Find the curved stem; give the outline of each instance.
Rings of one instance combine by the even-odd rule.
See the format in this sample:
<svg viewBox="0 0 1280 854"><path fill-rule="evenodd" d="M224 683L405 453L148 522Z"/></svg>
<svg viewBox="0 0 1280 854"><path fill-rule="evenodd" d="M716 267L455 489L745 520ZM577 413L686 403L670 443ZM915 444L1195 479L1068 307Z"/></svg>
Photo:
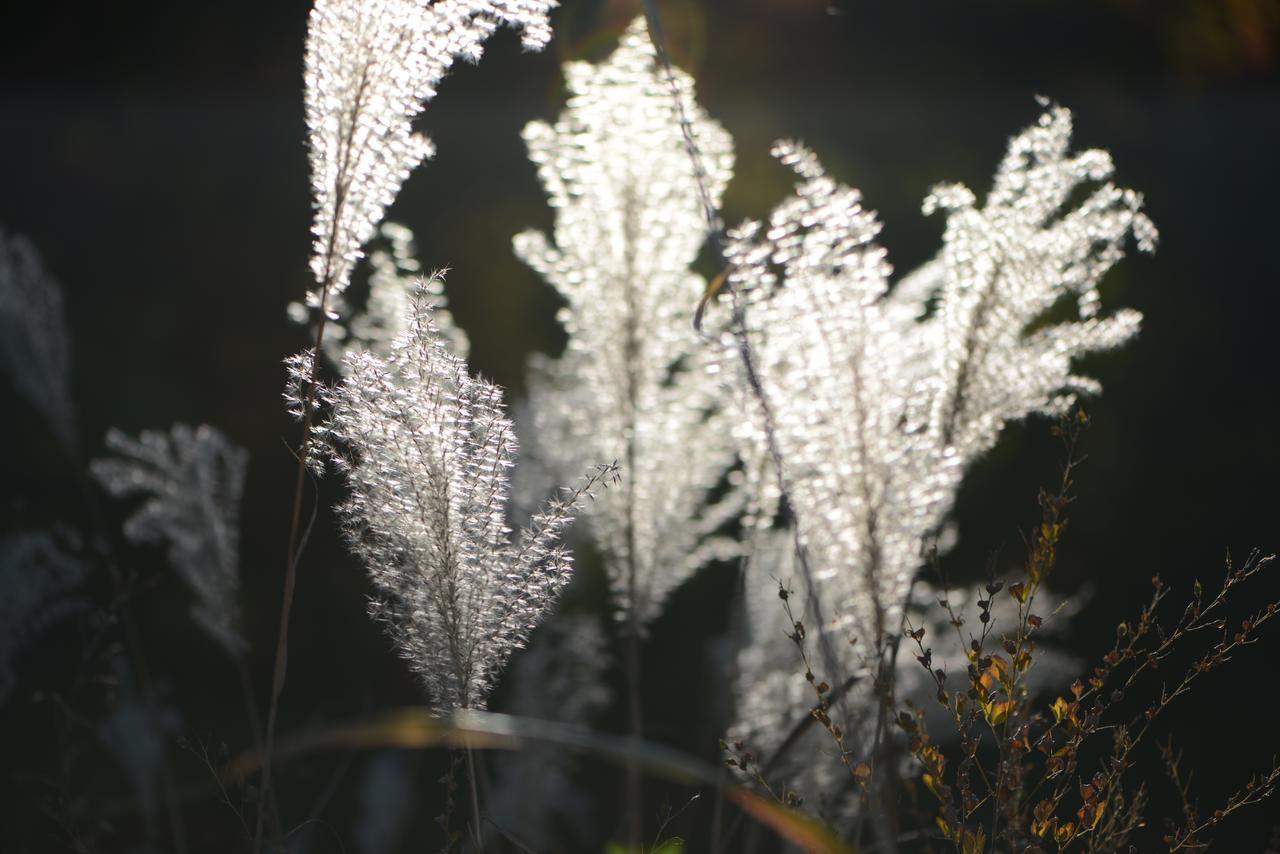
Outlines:
<svg viewBox="0 0 1280 854"><path fill-rule="evenodd" d="M270 803L272 759L279 705L284 686L287 667L288 638L294 594L297 581L297 568L301 555L300 542L302 510L307 461L314 425L315 391L317 387L320 355L327 319L326 302L332 280L331 260L327 260L320 302L320 314L312 358L311 371L303 396L303 432L298 454L282 600L264 742L260 798L255 829L254 853L260 852L266 811ZM331 232L328 259L332 259L334 236Z"/></svg>

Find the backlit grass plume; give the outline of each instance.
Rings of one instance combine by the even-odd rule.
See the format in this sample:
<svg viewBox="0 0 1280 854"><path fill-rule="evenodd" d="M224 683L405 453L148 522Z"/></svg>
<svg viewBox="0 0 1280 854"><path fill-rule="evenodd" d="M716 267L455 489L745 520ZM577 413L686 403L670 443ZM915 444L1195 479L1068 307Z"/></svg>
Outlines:
<svg viewBox="0 0 1280 854"><path fill-rule="evenodd" d="M613 471L608 467L596 469L577 490L550 502L514 540L506 523L509 475L518 447L497 386L469 376L465 362L447 350L431 317L432 292L423 289L412 298L406 332L393 342L385 358L371 351L348 353L343 370L345 377L328 395L332 414L326 433L334 460L347 479L351 494L339 510L348 542L367 567L376 590L373 613L387 625L399 651L422 680L437 709L482 708L498 671L553 604L570 575L571 558L558 541L578 502Z"/></svg>
<svg viewBox="0 0 1280 854"><path fill-rule="evenodd" d="M45 417L59 440L69 449L75 446L74 408L70 388L70 344L65 322L61 287L45 270L37 252L29 239L0 231L0 372L7 374L14 387Z"/></svg>
<svg viewBox="0 0 1280 854"><path fill-rule="evenodd" d="M146 430L136 440L114 429L107 434L106 446L115 455L93 461L92 472L107 491L117 497L143 499L125 523L124 533L132 542L165 544L170 564L194 594L192 614L198 624L234 658L247 650L239 604L239 518L249 454L212 426L176 424L168 433Z"/></svg>
<svg viewBox="0 0 1280 854"><path fill-rule="evenodd" d="M796 144L780 144L774 153L801 177L795 194L774 210L767 226L749 222L735 232L727 253L739 299L739 332L754 360L759 388L760 442L772 441L821 601L834 624L872 648L897 631L911 581L922 562L922 542L943 523L968 464L993 446L1004 423L1035 413L1061 413L1076 392L1097 392L1098 383L1071 372L1076 356L1121 345L1137 331L1140 315L1130 309L1099 317L1098 281L1122 255L1131 232L1142 250L1153 250L1157 231L1140 209L1141 196L1111 184L1112 162L1103 150L1070 155L1071 113L1052 106L1035 125L1012 139L984 206L962 185L939 186L925 201L925 212L946 211L948 218L941 255L891 289L885 252L875 242L881 226L858 192L828 177L813 154ZM1049 310L1074 307L1074 319L1048 322ZM1075 202L1079 189L1098 184Z"/></svg>
<svg viewBox="0 0 1280 854"><path fill-rule="evenodd" d="M691 309L705 289L705 281L689 269L709 233L681 125L678 97L684 100L690 129L704 155L710 196L718 203L732 169L731 139L692 100L692 79L677 71L674 87L661 71L642 18L626 31L613 56L598 66L572 62L565 69L570 103L556 124L531 123L523 134L556 214L554 244L540 233L527 232L515 237L516 253L556 289L566 303L559 316L569 336L566 350L558 360L535 360L529 402L537 460L561 481L598 460L617 460L624 478L589 509L591 532L606 558L606 568L619 608L641 625L657 615L667 594L716 552L715 532L739 507L731 500L714 505L708 497L736 458L731 428L721 410L722 384L690 324Z"/></svg>
<svg viewBox="0 0 1280 854"><path fill-rule="evenodd" d="M475 63L480 58L484 42L501 23L522 28L525 48L540 49L551 38L548 16L553 0L317 0L309 19L305 63L306 105L314 206L312 269L318 288L307 296L309 307L328 309L327 296L339 294L348 284L353 266L410 172L435 151L427 139L413 131L412 124L458 56Z"/></svg>

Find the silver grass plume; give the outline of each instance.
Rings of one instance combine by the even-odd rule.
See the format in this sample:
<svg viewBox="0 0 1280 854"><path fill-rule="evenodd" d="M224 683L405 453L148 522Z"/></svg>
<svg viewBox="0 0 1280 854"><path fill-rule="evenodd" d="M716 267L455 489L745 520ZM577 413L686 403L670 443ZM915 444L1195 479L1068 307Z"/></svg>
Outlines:
<svg viewBox="0 0 1280 854"><path fill-rule="evenodd" d="M340 294L349 281L353 267L388 207L413 169L434 152L430 142L410 127L457 57L473 62L480 58L484 41L503 23L521 28L524 47L538 50L550 40L549 10L557 4L550 0L317 0L309 18L305 64L305 104L309 135L313 199L316 210L313 231L312 269L319 289L308 294L308 306L328 308L327 297Z"/></svg>
<svg viewBox="0 0 1280 854"><path fill-rule="evenodd" d="M49 422L59 440L69 449L75 446L74 413L69 384L70 347L64 317L61 288L45 270L35 249L28 239L0 231L0 362L7 368L16 389L26 397Z"/></svg>
<svg viewBox="0 0 1280 854"><path fill-rule="evenodd" d="M810 151L783 142L774 152L802 178L795 194L774 211L767 226L749 222L734 232L727 253L739 302L738 330L755 359L760 389L769 414L757 419L758 432L771 432L819 597L835 627L874 649L897 628L926 537L940 528L968 465L993 445L1004 423L1035 413L1060 413L1079 391L1097 392L1097 383L1070 372L1075 356L1121 345L1137 331L1141 315L1128 310L1097 317L1099 279L1123 255L1125 238L1132 232L1140 249L1153 251L1157 231L1140 209L1141 196L1110 183L1112 160L1101 150L1069 155L1070 112L1054 106L1032 127L1012 139L985 206L978 208L973 193L959 184L935 188L924 208L950 213L940 256L890 291L885 252L874 243L880 226L857 192L829 178ZM1065 298L1076 301L1079 319L1036 327ZM1075 208L1064 207L1077 188L1100 182Z"/></svg>
<svg viewBox="0 0 1280 854"><path fill-rule="evenodd" d="M347 354L343 381L326 394L332 415L326 432L331 454L351 490L339 511L350 546L366 565L377 593L372 612L387 625L401 654L421 678L437 709L483 708L497 672L553 604L570 575L571 558L558 541L577 504L613 470L600 468L580 488L547 504L514 541L506 523L509 471L516 458L516 439L503 408L500 388L469 376L465 362L449 352L432 322L430 293L418 293L411 302L408 327L385 358L368 351Z"/></svg>
<svg viewBox="0 0 1280 854"><path fill-rule="evenodd" d="M106 447L116 456L92 461L91 472L107 491L117 498L140 497L144 499L127 520L123 531L130 542L166 544L169 563L195 596L191 611L197 623L234 658L246 650L239 604L239 515L249 454L211 426L176 425L167 433L147 430L135 440L114 429L107 434Z"/></svg>
<svg viewBox="0 0 1280 854"><path fill-rule="evenodd" d="M709 234L671 83L660 69L642 18L634 21L610 58L598 66L572 62L565 67L569 106L554 125L533 121L523 134L556 214L554 245L542 233L526 232L514 238L516 253L554 287L567 303L559 315L569 339L560 359L534 361L528 403L538 463L561 481L597 460L618 460L623 475L620 487L607 493L589 509L590 528L603 553L617 603L641 624L655 616L668 593L725 545L711 535L740 508L731 499L713 507L707 498L733 463L736 451L729 423L720 409L721 379L712 373L715 364L690 327L690 313L706 284L690 267ZM731 138L693 103L691 77L675 71L674 84L706 164L704 179L717 204L732 171Z"/></svg>
<svg viewBox="0 0 1280 854"><path fill-rule="evenodd" d="M72 613L88 606L80 590L87 574L85 564L75 553L76 539L62 528L6 533L0 540L0 589L5 593L0 599L0 705L7 701L17 681L15 670L20 655L55 623Z"/></svg>

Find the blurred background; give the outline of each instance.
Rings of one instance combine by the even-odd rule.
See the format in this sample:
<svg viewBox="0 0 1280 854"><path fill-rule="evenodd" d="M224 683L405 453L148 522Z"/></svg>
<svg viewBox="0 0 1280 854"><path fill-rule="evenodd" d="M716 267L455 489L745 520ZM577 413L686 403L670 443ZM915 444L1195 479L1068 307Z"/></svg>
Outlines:
<svg viewBox="0 0 1280 854"><path fill-rule="evenodd" d="M837 178L860 188L885 225L881 240L901 273L929 259L940 245L942 219L921 217L920 202L934 182L959 180L984 193L1008 137L1035 120L1043 94L1075 112L1075 146L1110 149L1120 183L1142 191L1162 239L1156 256L1129 256L1104 281L1103 309L1132 305L1146 316L1137 342L1085 365L1106 391L1086 405L1093 421L1055 588L1092 591L1073 625L1074 651L1086 660L1109 648L1115 623L1140 608L1157 573L1183 594L1197 577L1216 590L1226 555L1280 549L1280 439L1277 428L1280 141L1280 3L1275 0L1047 0L883 3L847 0L669 0L661 3L673 60L696 76L701 103L735 138L738 166L723 207L727 223L764 215L789 190L790 176L767 155L777 137L803 139ZM182 422L214 424L252 453L242 519L242 562L252 681L260 698L269 684L298 431L282 412L283 358L305 346L306 335L286 320L285 306L307 290L310 213L301 77L307 1L47 5L5 12L0 31L0 227L29 237L65 293L80 452L69 456L4 377L0 382L5 461L0 479L0 531L9 532L60 521L92 538L81 478L110 426L130 433ZM420 120L438 155L410 179L387 217L414 229L423 265L449 268L448 299L472 342L472 367L521 397L528 353L561 348L554 293L509 251L512 234L553 222L518 133L530 119L553 119L564 105L560 62L602 59L639 8L637 0L564 0L549 50L525 55L513 32L498 33L478 66L458 66ZM145 834L127 804L128 772L106 755L62 740L93 707L65 699L80 676L83 625L61 620L16 662L17 689L0 711L0 848L17 851L134 850ZM417 686L366 613L367 584L323 509L299 576L282 732L421 700ZM727 628L734 568L714 566L679 591L645 647L646 718L649 737L714 760L728 697L713 651ZM250 743L236 672L187 618L186 592L157 551L127 549L122 559L138 580L135 607L151 670L183 717L173 729L193 743L238 752ZM1169 723L1210 803L1280 749L1271 702L1278 641L1268 640L1207 680ZM1037 521L1036 490L1056 477L1059 449L1043 420L1013 427L967 479L956 510L960 543L946 560L958 578L1017 567L1023 555L1021 532ZM339 840L358 814L361 756L328 756L280 768L286 813L301 819L317 806ZM194 850L237 850L235 815L206 790L183 809ZM1245 816L1221 837L1254 851L1271 835L1275 803ZM197 790L211 779L197 749L171 751L178 788ZM575 609L603 609L601 586L587 560ZM418 757L416 798L430 804L439 757ZM687 809L669 830L697 840L711 806ZM1248 595L1257 604L1280 595L1280 580L1263 578ZM591 820L607 836L617 804L605 796ZM405 838L434 841L428 815ZM688 797L654 784L651 802ZM620 704L598 726L621 730ZM110 502L104 532L121 520ZM342 850L317 836L312 850Z"/></svg>

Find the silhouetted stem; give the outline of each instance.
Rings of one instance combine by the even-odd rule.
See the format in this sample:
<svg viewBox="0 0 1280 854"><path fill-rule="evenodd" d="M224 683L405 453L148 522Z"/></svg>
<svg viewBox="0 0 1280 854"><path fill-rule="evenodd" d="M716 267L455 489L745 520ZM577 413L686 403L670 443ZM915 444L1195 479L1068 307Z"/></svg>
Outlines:
<svg viewBox="0 0 1280 854"><path fill-rule="evenodd" d="M628 709L628 727L630 736L637 741L643 738L643 727L641 689L641 657L639 629L633 605L627 633L627 653L626 658ZM633 847L640 844L642 836L642 781L639 767L634 757L627 761L627 792L628 840Z"/></svg>
<svg viewBox="0 0 1280 854"><path fill-rule="evenodd" d="M466 763L472 813L472 833L477 852L482 850L482 829L480 817L480 803L477 785L477 778L473 749L468 745L465 749Z"/></svg>
<svg viewBox="0 0 1280 854"><path fill-rule="evenodd" d="M311 372L303 396L303 428L297 463L283 591L264 744L260 798L255 830L254 851L260 853L265 812L271 790L272 757L279 703L284 687L287 665L288 636L300 554L299 543L306 465L312 433L320 355L327 318L326 302L332 279L330 270L336 232L336 228L330 235L330 244L319 308L320 314L312 357ZM339 192L336 203L337 209L341 209L343 194Z"/></svg>

